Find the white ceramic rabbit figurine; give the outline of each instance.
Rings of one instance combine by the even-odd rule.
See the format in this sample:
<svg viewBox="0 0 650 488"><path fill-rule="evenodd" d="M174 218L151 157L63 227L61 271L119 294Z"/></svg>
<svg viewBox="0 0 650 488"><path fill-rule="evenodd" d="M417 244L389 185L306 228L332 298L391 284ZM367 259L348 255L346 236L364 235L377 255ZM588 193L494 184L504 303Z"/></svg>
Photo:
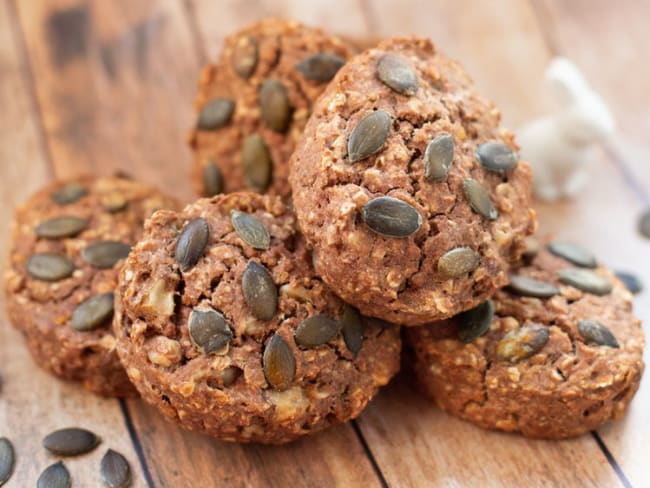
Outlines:
<svg viewBox="0 0 650 488"><path fill-rule="evenodd" d="M546 80L553 94L560 106L555 113L533 121L521 129L518 134L518 141L521 147L521 157L532 165L534 176L534 192L537 197L550 201L573 196L584 186L588 179L588 168L594 143L597 143L613 132L615 123L609 110L599 95L592 90L576 66L566 58L558 57L553 59L546 72Z"/></svg>

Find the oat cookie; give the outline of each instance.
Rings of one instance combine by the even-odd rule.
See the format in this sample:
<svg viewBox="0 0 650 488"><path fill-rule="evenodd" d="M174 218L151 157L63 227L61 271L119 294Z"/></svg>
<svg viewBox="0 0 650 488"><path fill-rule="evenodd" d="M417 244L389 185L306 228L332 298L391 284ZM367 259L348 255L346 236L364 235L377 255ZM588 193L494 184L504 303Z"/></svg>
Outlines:
<svg viewBox="0 0 650 488"><path fill-rule="evenodd" d="M185 427L230 441L282 443L358 416L380 386L385 385L398 370L401 344L398 327L365 319L337 298L312 271L310 253L296 232L294 216L278 197L239 192L201 200L179 212L161 211L147 222L144 238L134 247L121 274L115 324L119 353L129 376L145 400Z"/></svg>
<svg viewBox="0 0 650 488"><path fill-rule="evenodd" d="M637 390L644 367L642 359L644 336L639 320L632 313L631 294L609 270L597 265L591 254L576 246L562 243L557 254L545 249L529 264L514 272L509 287L499 291L491 301L452 319L418 328L407 329L406 341L414 352L413 369L423 392L432 398L442 409L485 428L519 432L528 437L556 439L576 436L598 428L611 419L620 418ZM575 251L567 253L568 245Z"/></svg>
<svg viewBox="0 0 650 488"><path fill-rule="evenodd" d="M193 153L193 178L197 191L204 196L246 189L288 197L290 190L288 182L288 162L297 139L302 133L313 103L350 54L347 43L322 31L291 21L268 19L252 24L228 37L220 58L216 64L206 66L201 75L197 100L198 117L195 129L190 134L189 140Z"/></svg>
<svg viewBox="0 0 650 488"><path fill-rule="evenodd" d="M362 313L404 325L417 325L449 317L477 305L506 283L509 263L517 260L524 248L523 239L535 229L535 213L530 208L531 171L527 163L518 160L512 134L499 126L499 110L476 94L473 84L461 67L436 51L429 41L416 38L400 38L382 42L379 46L351 59L338 73L316 104L303 136L291 160L291 182L298 223L315 252L316 271L341 298L359 308Z"/></svg>
<svg viewBox="0 0 650 488"><path fill-rule="evenodd" d="M115 341L110 325L113 309L113 296L119 270L131 247L141 237L144 220L159 208L176 208L179 204L150 186L126 179L82 177L53 183L35 194L24 205L17 207L8 266L5 275L5 284L9 319L22 332L35 362L49 371L65 379L81 381L87 389L105 396L125 396L135 394L115 352Z"/></svg>

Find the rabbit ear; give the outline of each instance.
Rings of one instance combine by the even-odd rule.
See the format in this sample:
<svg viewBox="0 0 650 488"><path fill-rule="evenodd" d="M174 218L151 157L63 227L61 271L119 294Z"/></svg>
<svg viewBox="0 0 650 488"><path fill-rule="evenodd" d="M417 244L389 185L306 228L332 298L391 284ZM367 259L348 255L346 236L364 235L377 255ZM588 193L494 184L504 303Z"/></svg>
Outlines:
<svg viewBox="0 0 650 488"><path fill-rule="evenodd" d="M581 99L586 95L591 93L591 89L587 83L584 77L575 64L568 59L563 57L555 57L551 62L545 73L546 80L556 98L562 103L572 103Z"/></svg>

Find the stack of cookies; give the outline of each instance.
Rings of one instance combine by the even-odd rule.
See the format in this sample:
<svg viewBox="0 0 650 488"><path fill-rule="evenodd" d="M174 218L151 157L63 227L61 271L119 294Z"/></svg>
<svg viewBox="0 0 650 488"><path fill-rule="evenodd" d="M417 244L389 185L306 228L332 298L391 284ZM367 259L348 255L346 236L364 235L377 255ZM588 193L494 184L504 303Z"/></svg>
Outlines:
<svg viewBox="0 0 650 488"><path fill-rule="evenodd" d="M358 416L372 397L399 371L403 335L408 372L440 408L486 428L516 431L531 437L560 438L579 435L621 415L637 389L643 369L643 332L631 309L631 294L587 250L570 243L532 240L536 222L530 195L532 175L528 164L519 160L512 134L501 127L498 109L478 95L463 67L440 54L429 41L413 37L386 40L365 52L320 30L285 21L265 19L227 38L220 60L201 72L197 123L189 138L194 157L192 178L202 198L179 211L177 203L140 184L117 179L84 179L53 185L19 209L7 282L11 319L24 334L37 362L61 377L83 381L90 390L110 396L133 393L126 376L144 400L185 427L231 441L282 443Z"/></svg>

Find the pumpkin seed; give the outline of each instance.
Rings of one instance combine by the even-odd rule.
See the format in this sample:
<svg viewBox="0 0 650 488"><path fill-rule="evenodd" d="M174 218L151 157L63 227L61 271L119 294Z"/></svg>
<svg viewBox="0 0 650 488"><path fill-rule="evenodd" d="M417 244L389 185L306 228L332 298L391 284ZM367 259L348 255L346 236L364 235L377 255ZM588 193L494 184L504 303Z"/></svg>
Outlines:
<svg viewBox="0 0 650 488"><path fill-rule="evenodd" d="M250 36L241 36L236 42L233 50L232 59L232 64L235 71L241 78L248 79L255 70L258 62L258 44L256 39Z"/></svg>
<svg viewBox="0 0 650 488"><path fill-rule="evenodd" d="M100 241L87 246L82 252L82 258L93 267L100 269L106 269L111 268L119 261L126 258L129 254L131 249L130 245L117 241Z"/></svg>
<svg viewBox="0 0 650 488"><path fill-rule="evenodd" d="M650 239L650 209L647 209L640 217L638 223L638 230L641 235L646 238Z"/></svg>
<svg viewBox="0 0 650 488"><path fill-rule="evenodd" d="M230 121L234 112L235 104L231 99L223 98L216 98L205 103L199 114L196 126L198 130L202 130L206 131L219 129L227 125Z"/></svg>
<svg viewBox="0 0 650 488"><path fill-rule="evenodd" d="M494 172L504 172L512 169L517 165L518 157L516 153L508 146L502 143L493 141L479 145L476 150L476 156L481 165L487 169Z"/></svg>
<svg viewBox="0 0 650 488"><path fill-rule="evenodd" d="M496 354L498 359L515 363L528 358L539 352L545 346L549 339L550 334L548 328L542 326L537 324L532 324L510 332L496 345Z"/></svg>
<svg viewBox="0 0 650 488"><path fill-rule="evenodd" d="M303 320L296 329L295 334L295 340L297 344L306 347L313 347L327 343L337 335L340 329L340 323L324 315L315 315Z"/></svg>
<svg viewBox="0 0 650 488"><path fill-rule="evenodd" d="M54 282L64 279L72 275L75 269L74 263L64 255L52 253L39 253L31 256L26 263L26 271L32 278L43 281Z"/></svg>
<svg viewBox="0 0 650 488"><path fill-rule="evenodd" d="M448 277L453 278L462 276L475 270L480 265L481 256L470 248L468 247L458 247L447 252L438 260L438 271Z"/></svg>
<svg viewBox="0 0 650 488"><path fill-rule="evenodd" d="M203 174L203 187L205 196L211 197L224 192L224 180L223 175L219 167L212 160L204 167Z"/></svg>
<svg viewBox="0 0 650 488"><path fill-rule="evenodd" d="M448 134L438 136L427 145L424 156L424 175L426 180L431 181L437 181L444 180L447 176L452 163L453 163L454 147L453 138Z"/></svg>
<svg viewBox="0 0 650 488"><path fill-rule="evenodd" d="M262 137L258 134L254 134L245 138L242 144L241 154L244 176L248 187L258 192L264 192L268 187L270 183L272 174L272 162L271 155L267 146Z"/></svg>
<svg viewBox="0 0 650 488"><path fill-rule="evenodd" d="M337 54L324 52L312 55L305 58L296 65L296 69L301 72L304 78L313 81L320 83L329 82L335 75L338 71L345 63L345 59Z"/></svg>
<svg viewBox="0 0 650 488"><path fill-rule="evenodd" d="M353 130L348 140L348 157L350 163L362 160L380 151L387 139L389 134L391 122L391 118L389 114L381 110L378 110L371 113L362 119Z"/></svg>
<svg viewBox="0 0 650 488"><path fill-rule="evenodd" d="M38 237L53 239L65 238L75 236L85 229L87 225L87 220L78 217L68 216L62 216L49 219L36 226L34 230Z"/></svg>
<svg viewBox="0 0 650 488"><path fill-rule="evenodd" d="M231 210L231 221L234 228L239 237L247 244L256 249L264 250L270 248L270 236L267 230L260 221L248 214L237 210Z"/></svg>
<svg viewBox="0 0 650 488"><path fill-rule="evenodd" d="M283 390L290 386L295 376L295 360L289 346L281 335L276 332L272 337L266 347L263 356L263 367L266 380L274 389Z"/></svg>
<svg viewBox="0 0 650 488"><path fill-rule="evenodd" d="M381 235L388 237L407 237L418 231L422 224L422 218L419 212L411 205L401 200L390 197L379 197L370 201L362 208L361 213L362 220L366 223L371 230Z"/></svg>
<svg viewBox="0 0 650 488"><path fill-rule="evenodd" d="M600 296L608 294L612 291L612 285L604 278L589 270L583 269L568 268L559 271L559 277L562 282L580 290L589 293Z"/></svg>
<svg viewBox="0 0 650 488"><path fill-rule="evenodd" d="M69 472L63 463L60 461L51 465L42 472L37 481L37 488L71 488L71 480Z"/></svg>
<svg viewBox="0 0 650 488"><path fill-rule="evenodd" d="M88 194L88 189L84 186L75 182L68 183L51 194L52 201L58 205L63 206L77 202L79 199Z"/></svg>
<svg viewBox="0 0 650 488"><path fill-rule="evenodd" d="M101 199L101 203L104 209L110 213L117 213L123 211L127 207L128 203L127 198L123 195L119 193L109 193L111 194L104 195Z"/></svg>
<svg viewBox="0 0 650 488"><path fill-rule="evenodd" d="M640 278L636 275L632 273L622 271L618 271L614 274L616 274L617 278L621 280L625 286L631 293L636 294L643 290L643 283Z"/></svg>
<svg viewBox="0 0 650 488"><path fill-rule="evenodd" d="M418 80L416 72L410 63L398 56L393 54L386 54L379 59L377 66L377 78L381 81L395 92L406 95L414 95L418 87Z"/></svg>
<svg viewBox="0 0 650 488"><path fill-rule="evenodd" d="M80 428L65 428L53 432L49 434L44 438L42 443L43 447L54 454L62 456L74 456L84 454L93 450L100 443L100 439L92 432L88 430Z"/></svg>
<svg viewBox="0 0 650 488"><path fill-rule="evenodd" d="M175 253L175 257L180 266L182 271L187 271L196 264L203 254L207 245L209 237L209 227L207 222L202 218L196 218L188 223L183 230L178 238Z"/></svg>
<svg viewBox="0 0 650 488"><path fill-rule="evenodd" d="M0 486L6 483L13 473L15 461L15 454L13 445L9 439L2 437L0 440Z"/></svg>
<svg viewBox="0 0 650 488"><path fill-rule="evenodd" d="M597 268L597 262L595 257L591 252L576 244L565 242L557 241L551 243L547 246L549 251L553 254L566 260L577 266L588 268Z"/></svg>
<svg viewBox="0 0 650 488"><path fill-rule="evenodd" d="M109 448L101 460L100 467L100 474L103 481L109 488L125 488L129 486L131 482L131 473L129 463L123 455Z"/></svg>
<svg viewBox="0 0 650 488"><path fill-rule="evenodd" d="M259 96L261 115L267 126L276 132L282 133L286 131L291 120L292 109L287 91L283 84L276 80L272 79L266 79L263 83L260 89Z"/></svg>
<svg viewBox="0 0 650 488"><path fill-rule="evenodd" d="M242 288L244 299L249 309L254 316L261 320L268 320L272 319L277 309L278 295L277 288L270 273L264 266L252 261L248 264L242 276Z"/></svg>
<svg viewBox="0 0 650 488"><path fill-rule="evenodd" d="M499 215L497 210L490 198L490 197L486 189L476 180L469 178L464 180L463 187L465 195L474 211L483 217L489 220L496 220Z"/></svg>
<svg viewBox="0 0 650 488"><path fill-rule="evenodd" d="M581 320L578 324L578 330L582 337L589 343L593 343L600 345L608 346L614 348L619 348L620 346L616 338L609 328L600 322L593 320Z"/></svg>
<svg viewBox="0 0 650 488"><path fill-rule="evenodd" d="M494 304L492 300L487 300L474 308L467 311L463 312L457 316L458 324L458 335L459 339L468 344L485 334L490 328L494 316L495 308Z"/></svg>
<svg viewBox="0 0 650 488"><path fill-rule="evenodd" d="M226 318L219 312L213 309L205 310L200 310L195 308L191 313L189 319L189 334L191 339L194 344L202 353L209 354L223 349L233 338L233 334L228 325Z"/></svg>
<svg viewBox="0 0 650 488"><path fill-rule="evenodd" d="M508 288L513 292L519 295L538 298L548 298L553 296L559 294L559 290L551 284L521 275L510 275L509 278L510 282Z"/></svg>
<svg viewBox="0 0 650 488"><path fill-rule="evenodd" d="M77 306L72 315L71 322L72 327L79 331L90 331L102 325L112 317L114 308L114 295L112 291L107 293L96 295L86 300Z"/></svg>
<svg viewBox="0 0 650 488"><path fill-rule="evenodd" d="M344 308L343 315L341 319L343 337L348 350L356 357L362 346L364 337L363 336L364 328L362 318L358 310L351 306L346 304Z"/></svg>

